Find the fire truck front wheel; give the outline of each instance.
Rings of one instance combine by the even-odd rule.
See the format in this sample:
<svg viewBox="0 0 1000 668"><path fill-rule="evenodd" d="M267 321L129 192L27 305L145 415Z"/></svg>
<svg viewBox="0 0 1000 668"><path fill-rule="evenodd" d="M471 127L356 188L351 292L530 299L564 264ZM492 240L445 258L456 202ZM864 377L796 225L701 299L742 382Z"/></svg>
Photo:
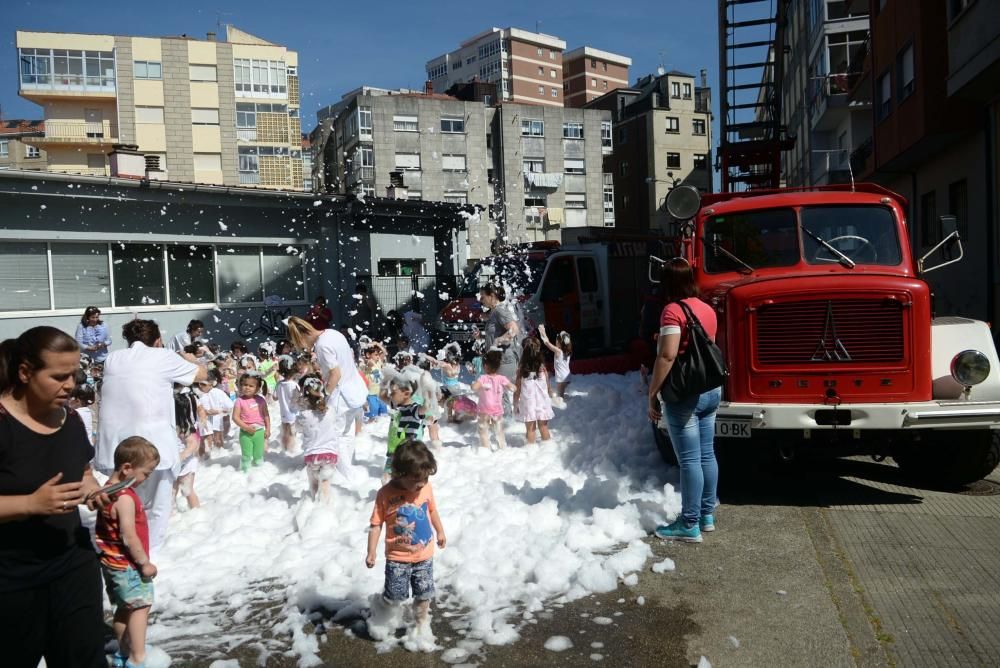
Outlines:
<svg viewBox="0 0 1000 668"><path fill-rule="evenodd" d="M944 431L933 432L912 443L902 446L893 454L893 458L904 473L920 482L943 487L960 487L982 479L991 473L1000 462L1000 431L984 429L979 430Z"/></svg>

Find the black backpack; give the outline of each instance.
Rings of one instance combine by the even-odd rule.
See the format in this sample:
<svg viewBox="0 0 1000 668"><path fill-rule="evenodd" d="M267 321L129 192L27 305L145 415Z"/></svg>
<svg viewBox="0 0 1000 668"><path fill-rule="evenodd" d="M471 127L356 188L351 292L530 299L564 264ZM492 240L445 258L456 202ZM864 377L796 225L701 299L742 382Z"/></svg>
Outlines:
<svg viewBox="0 0 1000 668"><path fill-rule="evenodd" d="M687 345L683 354L678 356L659 391L660 398L666 403L675 403L721 386L727 377L728 372L721 349L708 336L698 319L687 304L682 301L677 301L687 318Z"/></svg>

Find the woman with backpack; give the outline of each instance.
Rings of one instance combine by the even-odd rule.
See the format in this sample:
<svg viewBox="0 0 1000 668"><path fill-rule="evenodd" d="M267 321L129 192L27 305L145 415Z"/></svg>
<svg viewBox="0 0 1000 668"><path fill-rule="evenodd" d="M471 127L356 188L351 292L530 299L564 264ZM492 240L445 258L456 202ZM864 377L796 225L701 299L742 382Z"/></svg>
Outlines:
<svg viewBox="0 0 1000 668"><path fill-rule="evenodd" d="M715 530L714 512L717 501L718 467L714 450L714 431L716 415L721 396L720 386L679 398L672 392L670 402L661 399L661 391L671 372L692 343L692 337L703 333L713 342L717 329L717 318L712 308L699 298L691 265L683 258L675 258L663 264L661 275L661 287L666 305L661 314L657 353L650 380L648 414L653 422L664 422L679 462L682 505L681 515L670 525L657 527L655 534L662 539L690 542L702 542L701 533Z"/></svg>

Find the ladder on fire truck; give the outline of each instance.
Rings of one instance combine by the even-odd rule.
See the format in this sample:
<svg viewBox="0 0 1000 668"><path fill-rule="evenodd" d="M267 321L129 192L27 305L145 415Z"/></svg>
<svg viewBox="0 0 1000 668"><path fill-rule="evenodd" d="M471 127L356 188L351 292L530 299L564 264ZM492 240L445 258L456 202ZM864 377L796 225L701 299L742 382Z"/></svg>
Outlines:
<svg viewBox="0 0 1000 668"><path fill-rule="evenodd" d="M781 153L794 145L794 137L788 138L781 116L781 94L787 0L718 0L720 79L720 142L717 167L721 172L722 192L780 188Z"/></svg>

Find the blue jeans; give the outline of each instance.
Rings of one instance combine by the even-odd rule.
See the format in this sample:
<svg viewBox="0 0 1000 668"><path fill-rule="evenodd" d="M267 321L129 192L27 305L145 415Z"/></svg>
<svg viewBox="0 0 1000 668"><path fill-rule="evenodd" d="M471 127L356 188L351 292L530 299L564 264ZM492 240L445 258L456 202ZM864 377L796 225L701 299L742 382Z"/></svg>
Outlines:
<svg viewBox="0 0 1000 668"><path fill-rule="evenodd" d="M682 503L681 521L688 527L698 524L700 518L713 513L717 502L718 466L714 450L714 433L716 414L721 398L721 388L715 388L704 393L679 402L662 404L665 423L680 467L680 480Z"/></svg>

